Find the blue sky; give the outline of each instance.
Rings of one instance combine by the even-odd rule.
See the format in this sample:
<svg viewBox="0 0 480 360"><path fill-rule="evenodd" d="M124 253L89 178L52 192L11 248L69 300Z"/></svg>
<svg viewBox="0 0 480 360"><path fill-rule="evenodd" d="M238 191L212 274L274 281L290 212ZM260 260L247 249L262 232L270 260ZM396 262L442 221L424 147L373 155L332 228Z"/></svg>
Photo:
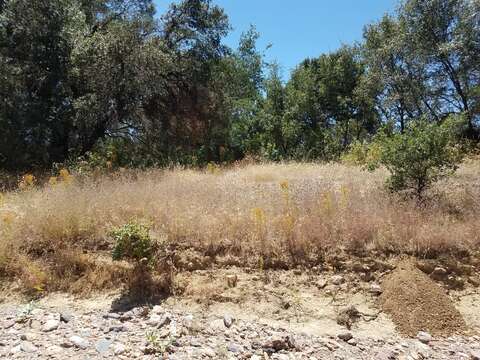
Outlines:
<svg viewBox="0 0 480 360"><path fill-rule="evenodd" d="M224 8L229 16L230 22L234 29L225 41L228 46L236 47L241 33L249 28L250 24L254 24L261 35L259 42L259 49L265 49L269 43L273 46L265 53L268 61L276 60L282 67L283 75L288 77L290 70L307 57L315 57L323 53L333 51L343 44L350 44L357 40L361 40L363 28L366 24L381 18L386 12L393 12L398 0L254 0L214 0L214 2ZM171 0L155 0L157 5L157 12L162 14Z"/></svg>

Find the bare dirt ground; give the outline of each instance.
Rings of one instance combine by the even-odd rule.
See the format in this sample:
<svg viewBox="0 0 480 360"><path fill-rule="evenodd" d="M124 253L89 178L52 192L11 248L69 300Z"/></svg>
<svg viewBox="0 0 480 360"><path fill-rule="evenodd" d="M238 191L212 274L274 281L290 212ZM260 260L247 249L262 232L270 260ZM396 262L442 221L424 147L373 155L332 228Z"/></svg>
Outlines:
<svg viewBox="0 0 480 360"><path fill-rule="evenodd" d="M414 289L419 277L431 291L426 291L423 300L411 305L400 296L399 309L405 312L405 318L412 318L410 312L416 314L418 328L424 332L405 335L397 314L384 310L385 296L396 296L392 288L400 284L397 278L401 269L397 265L397 269L381 269L371 273L363 271L321 271L317 269L281 271L249 271L236 268L196 271L179 274L177 280L181 293L154 304L130 305L117 293L81 299L62 294L54 294L34 302L6 301L0 305L0 359L95 359L99 358L144 359L362 359L480 359L480 289L468 283L461 289L448 289L447 282L430 280L426 275L418 274L406 280ZM441 323L445 307L449 309L448 316L458 311L459 318Z"/></svg>

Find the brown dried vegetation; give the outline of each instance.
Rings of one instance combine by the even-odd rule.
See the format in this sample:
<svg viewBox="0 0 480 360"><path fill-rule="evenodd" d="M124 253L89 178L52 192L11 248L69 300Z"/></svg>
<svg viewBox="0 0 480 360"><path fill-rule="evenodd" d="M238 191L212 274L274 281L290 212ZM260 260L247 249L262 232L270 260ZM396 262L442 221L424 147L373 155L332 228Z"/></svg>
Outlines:
<svg viewBox="0 0 480 360"><path fill-rule="evenodd" d="M407 254L422 258L433 258L444 255L462 257L474 255L480 244L480 161L470 161L463 165L454 177L436 186L430 195L431 201L422 208L386 193L382 190L386 174L381 170L374 173L363 172L360 168L334 164L325 165L297 163L283 164L260 164L202 171L184 169L139 171L125 171L94 179L72 179L68 182L33 186L21 191L3 194L0 206L0 277L10 283L14 280L28 291L39 292L50 290L89 291L95 289L114 288L125 281L126 265L113 263L110 256L112 241L107 234L111 229L135 219L152 223L151 236L173 252L177 269L191 270L213 266L241 265L264 269L320 265L339 254L359 256L391 256Z"/></svg>

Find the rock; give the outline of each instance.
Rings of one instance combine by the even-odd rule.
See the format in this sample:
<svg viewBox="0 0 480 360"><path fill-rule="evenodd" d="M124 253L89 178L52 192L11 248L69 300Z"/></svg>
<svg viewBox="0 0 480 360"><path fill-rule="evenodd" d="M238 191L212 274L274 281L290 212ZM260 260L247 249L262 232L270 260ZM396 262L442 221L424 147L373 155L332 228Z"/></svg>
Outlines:
<svg viewBox="0 0 480 360"><path fill-rule="evenodd" d="M22 350L21 345L18 345L14 347L9 351L10 355L14 355L20 353Z"/></svg>
<svg viewBox="0 0 480 360"><path fill-rule="evenodd" d="M157 327L162 319L161 315L153 314L146 323L151 326L156 327Z"/></svg>
<svg viewBox="0 0 480 360"><path fill-rule="evenodd" d="M472 350L470 354L470 359L473 360L480 360L480 350L478 351L474 351Z"/></svg>
<svg viewBox="0 0 480 360"><path fill-rule="evenodd" d="M164 313L164 309L159 305L155 305L152 309L151 312L154 314L160 315Z"/></svg>
<svg viewBox="0 0 480 360"><path fill-rule="evenodd" d="M120 319L120 315L116 313L108 313L103 316L103 318L108 319Z"/></svg>
<svg viewBox="0 0 480 360"><path fill-rule="evenodd" d="M345 282L345 280L343 276L339 275L333 275L330 280L332 284L336 285L340 285Z"/></svg>
<svg viewBox="0 0 480 360"><path fill-rule="evenodd" d="M241 346L237 344L231 343L232 344L228 344L227 348L229 352L237 353L241 352L243 350Z"/></svg>
<svg viewBox="0 0 480 360"><path fill-rule="evenodd" d="M449 276L448 276L446 281L449 288L452 289L463 289L465 284L465 281L460 277L459 277L451 275Z"/></svg>
<svg viewBox="0 0 480 360"><path fill-rule="evenodd" d="M237 275L227 275L226 278L228 287L232 288L236 286L238 282L238 278Z"/></svg>
<svg viewBox="0 0 480 360"><path fill-rule="evenodd" d="M123 332L127 331L127 327L124 325L113 325L108 328L108 332Z"/></svg>
<svg viewBox="0 0 480 360"><path fill-rule="evenodd" d="M60 321L65 322L63 323L68 323L73 320L73 315L72 315L68 313L61 313L60 316Z"/></svg>
<svg viewBox="0 0 480 360"><path fill-rule="evenodd" d="M479 287L480 285L480 279L473 276L471 276L467 279L470 284L471 284L475 287Z"/></svg>
<svg viewBox="0 0 480 360"><path fill-rule="evenodd" d="M125 345L121 344L122 343L118 343L114 345L113 350L114 354L116 355L120 355L126 352L126 348Z"/></svg>
<svg viewBox="0 0 480 360"><path fill-rule="evenodd" d="M33 353L39 350L38 349L38 348L30 342L26 341L25 341L21 343L20 346L21 351L28 353Z"/></svg>
<svg viewBox="0 0 480 360"><path fill-rule="evenodd" d="M26 333L21 335L21 340L28 341L32 341L38 339L38 335L34 333L30 332L28 332Z"/></svg>
<svg viewBox="0 0 480 360"><path fill-rule="evenodd" d="M348 341L354 337L350 331L343 331L339 333L338 332L337 337L340 339L347 342Z"/></svg>
<svg viewBox="0 0 480 360"><path fill-rule="evenodd" d="M101 354L108 352L110 345L111 347L112 341L110 340L104 339L100 339L100 340L96 342L95 347L96 351Z"/></svg>
<svg viewBox="0 0 480 360"><path fill-rule="evenodd" d="M357 340L353 338L350 339L346 342L350 345L355 346L357 345Z"/></svg>
<svg viewBox="0 0 480 360"><path fill-rule="evenodd" d="M60 323L59 321L54 319L49 319L51 320L47 320L43 326L42 329L43 332L49 332L55 330L59 327Z"/></svg>
<svg viewBox="0 0 480 360"><path fill-rule="evenodd" d="M215 358L216 356L216 352L211 348L208 347L202 350L204 355L211 358Z"/></svg>
<svg viewBox="0 0 480 360"><path fill-rule="evenodd" d="M318 280L316 285L318 289L324 289L327 285L327 281L323 279L319 279L321 280Z"/></svg>
<svg viewBox="0 0 480 360"><path fill-rule="evenodd" d="M225 315L223 318L223 320L225 327L229 328L233 325L234 321L236 320L229 315Z"/></svg>
<svg viewBox="0 0 480 360"><path fill-rule="evenodd" d="M3 324L3 328L6 329L8 329L14 326L16 322L13 320L9 320Z"/></svg>
<svg viewBox="0 0 480 360"><path fill-rule="evenodd" d="M446 269L442 267L435 267L430 276L431 276L432 279L437 280L441 280L445 279L448 273Z"/></svg>
<svg viewBox="0 0 480 360"><path fill-rule="evenodd" d="M285 338L274 338L266 342L262 347L265 349L271 349L275 351L287 350L293 347L288 337Z"/></svg>
<svg viewBox="0 0 480 360"><path fill-rule="evenodd" d="M421 342L425 344L427 344L432 340L432 336L427 332L421 331L417 334L417 339Z"/></svg>
<svg viewBox="0 0 480 360"><path fill-rule="evenodd" d="M29 313L33 316L41 316L46 312L42 309L40 308L36 308L34 309Z"/></svg>
<svg viewBox="0 0 480 360"><path fill-rule="evenodd" d="M85 350L83 349L87 349L89 346L89 345L88 341L78 336L74 335L69 338L69 340L75 347Z"/></svg>
<svg viewBox="0 0 480 360"><path fill-rule="evenodd" d="M382 293L382 289L379 284L373 283L370 287L369 292L375 295L380 295Z"/></svg>

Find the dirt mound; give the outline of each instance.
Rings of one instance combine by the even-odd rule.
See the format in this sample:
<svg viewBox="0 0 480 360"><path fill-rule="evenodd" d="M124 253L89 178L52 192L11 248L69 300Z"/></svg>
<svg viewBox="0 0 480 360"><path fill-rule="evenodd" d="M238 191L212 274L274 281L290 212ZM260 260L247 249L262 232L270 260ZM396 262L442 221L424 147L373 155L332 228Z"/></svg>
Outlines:
<svg viewBox="0 0 480 360"><path fill-rule="evenodd" d="M448 336L466 331L466 323L444 290L419 270L409 261L402 261L393 272L386 277L383 283L383 292L380 298L380 302L384 311L390 315L398 330L405 335L414 336L420 331L426 331L436 336Z"/></svg>

